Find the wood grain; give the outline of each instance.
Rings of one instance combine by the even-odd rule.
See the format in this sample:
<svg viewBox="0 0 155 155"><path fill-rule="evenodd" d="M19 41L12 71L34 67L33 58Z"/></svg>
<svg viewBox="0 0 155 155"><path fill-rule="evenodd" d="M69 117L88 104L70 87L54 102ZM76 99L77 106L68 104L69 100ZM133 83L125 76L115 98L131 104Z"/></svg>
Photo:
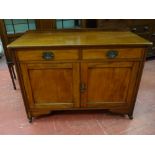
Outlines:
<svg viewBox="0 0 155 155"><path fill-rule="evenodd" d="M126 45L142 45L140 46L152 45L152 43L138 36L131 32L114 32L93 31L89 32L42 32L29 32L24 35L9 45L8 44L8 48L20 48L39 47L58 47L63 46L61 47L70 46L101 46Z"/></svg>

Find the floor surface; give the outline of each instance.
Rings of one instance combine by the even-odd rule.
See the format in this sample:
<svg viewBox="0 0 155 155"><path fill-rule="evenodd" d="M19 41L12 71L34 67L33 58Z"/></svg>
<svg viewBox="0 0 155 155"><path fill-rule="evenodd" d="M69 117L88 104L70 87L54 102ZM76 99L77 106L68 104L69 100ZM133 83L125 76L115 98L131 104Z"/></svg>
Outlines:
<svg viewBox="0 0 155 155"><path fill-rule="evenodd" d="M138 95L134 112L134 119L132 120L128 119L128 117L107 113L101 110L99 111L91 111L61 112L56 112L51 115L38 118L34 120L32 124L29 123L27 119L21 94L18 82L16 79L17 90L14 90L12 84L6 63L4 57L0 61L0 134L14 134L12 135L37 134L42 135L55 134L60 135L65 134L72 135L70 134L79 135L93 135L105 135L109 134L116 135L133 134L150 135L155 134L155 60L149 61L146 62Z"/></svg>

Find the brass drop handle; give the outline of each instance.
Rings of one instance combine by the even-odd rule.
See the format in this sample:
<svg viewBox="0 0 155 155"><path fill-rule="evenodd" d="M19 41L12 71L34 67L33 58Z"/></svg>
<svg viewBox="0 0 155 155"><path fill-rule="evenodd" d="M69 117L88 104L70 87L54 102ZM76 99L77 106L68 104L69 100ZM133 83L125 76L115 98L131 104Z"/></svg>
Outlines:
<svg viewBox="0 0 155 155"><path fill-rule="evenodd" d="M134 26L131 31L134 32L138 31L137 30L136 26L135 28Z"/></svg>
<svg viewBox="0 0 155 155"><path fill-rule="evenodd" d="M110 58L114 58L118 56L118 51L114 50L109 50L106 54L107 57Z"/></svg>
<svg viewBox="0 0 155 155"><path fill-rule="evenodd" d="M42 58L46 60L50 60L54 59L54 53L52 52L43 52L42 57Z"/></svg>

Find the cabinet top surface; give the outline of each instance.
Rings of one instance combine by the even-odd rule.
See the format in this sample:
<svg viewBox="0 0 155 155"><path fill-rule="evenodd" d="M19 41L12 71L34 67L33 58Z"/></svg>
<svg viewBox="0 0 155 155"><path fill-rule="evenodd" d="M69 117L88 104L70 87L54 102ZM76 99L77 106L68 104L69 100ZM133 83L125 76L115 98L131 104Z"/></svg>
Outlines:
<svg viewBox="0 0 155 155"><path fill-rule="evenodd" d="M126 45L137 45L148 46L153 44L151 42L144 39L131 32L125 31L127 32L109 31L95 31L87 32L89 31L85 32L28 32L23 35L19 38L8 45L8 48L20 48L39 47L58 47L78 46L97 46Z"/></svg>

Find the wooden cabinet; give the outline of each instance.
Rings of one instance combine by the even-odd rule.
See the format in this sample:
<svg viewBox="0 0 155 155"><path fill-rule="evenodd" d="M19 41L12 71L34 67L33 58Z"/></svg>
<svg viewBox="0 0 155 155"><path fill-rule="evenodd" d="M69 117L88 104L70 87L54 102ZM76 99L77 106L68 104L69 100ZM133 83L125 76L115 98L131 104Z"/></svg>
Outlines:
<svg viewBox="0 0 155 155"><path fill-rule="evenodd" d="M97 31L85 32L54 32L50 33L36 32L29 32L8 46L12 53L15 60L18 75L23 97L26 110L29 120L31 121L33 117L43 114L46 114L53 110L67 110L90 109L107 109L111 111L124 114L128 114L131 119L135 103L145 58L147 48L152 43L130 32L102 32Z"/></svg>

